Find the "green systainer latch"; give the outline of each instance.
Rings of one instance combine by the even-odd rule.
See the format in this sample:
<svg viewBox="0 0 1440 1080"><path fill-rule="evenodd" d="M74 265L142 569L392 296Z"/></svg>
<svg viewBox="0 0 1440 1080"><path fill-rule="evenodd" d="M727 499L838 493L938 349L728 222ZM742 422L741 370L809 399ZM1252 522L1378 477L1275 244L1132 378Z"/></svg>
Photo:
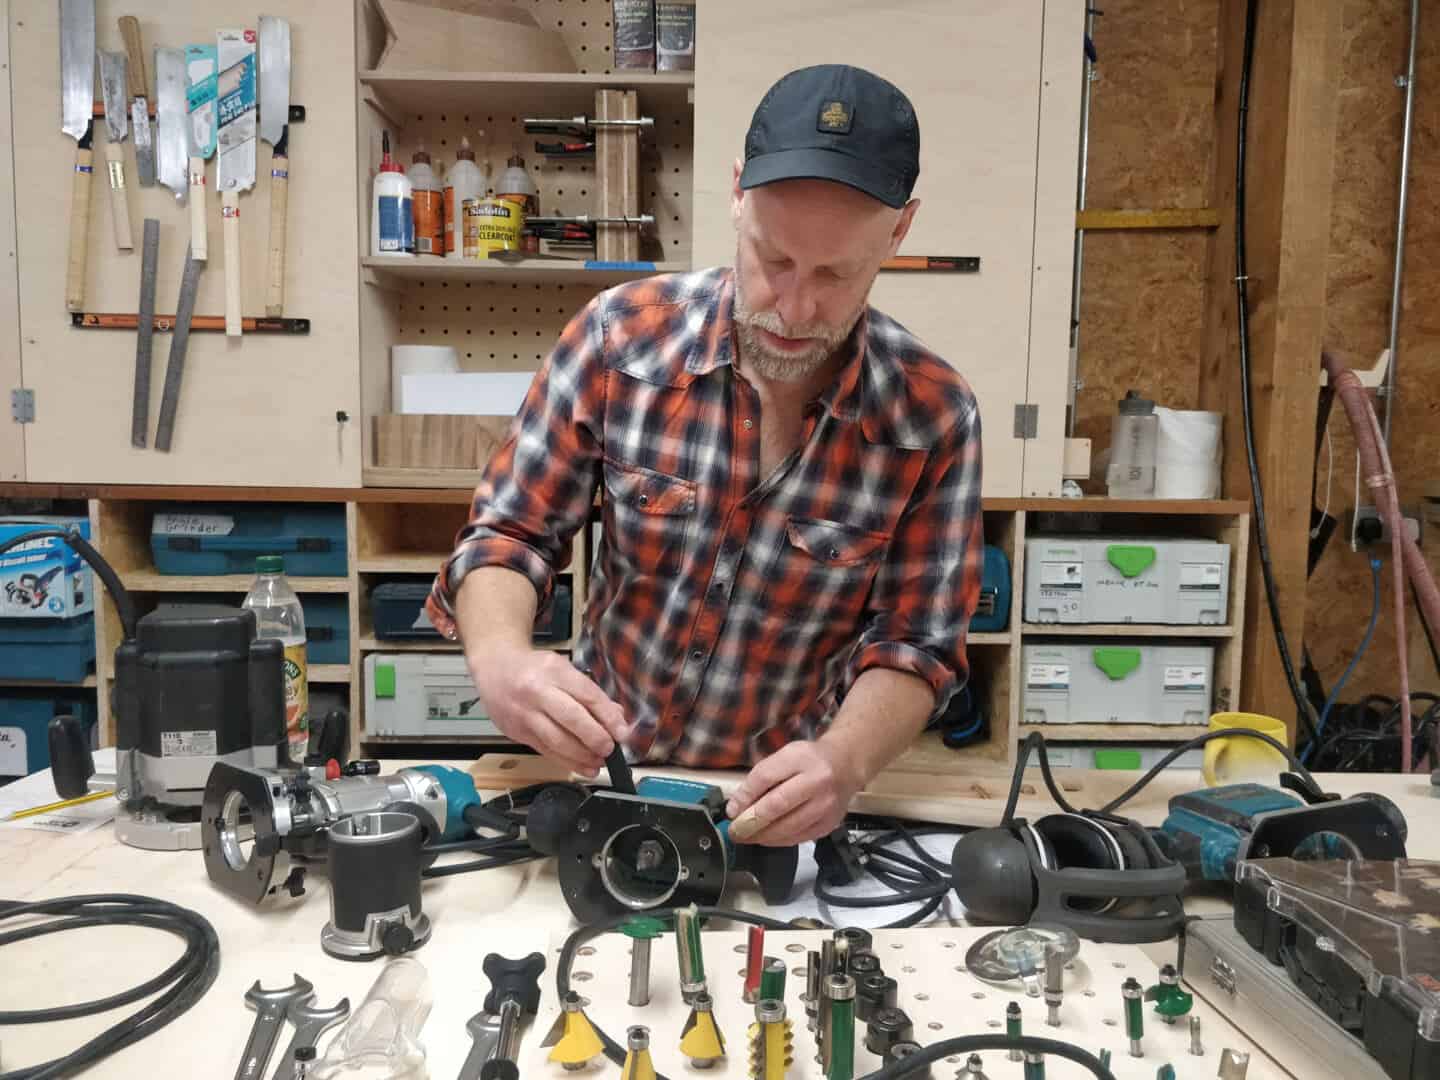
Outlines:
<svg viewBox="0 0 1440 1080"><path fill-rule="evenodd" d="M1107 559L1125 578L1135 578L1154 564L1157 555L1155 547L1150 545L1126 545L1116 544L1107 546Z"/></svg>
<svg viewBox="0 0 1440 1080"><path fill-rule="evenodd" d="M1093 660L1097 668L1103 672L1113 681L1118 681L1126 677L1138 669L1140 665L1141 653L1138 647L1098 647L1093 650Z"/></svg>

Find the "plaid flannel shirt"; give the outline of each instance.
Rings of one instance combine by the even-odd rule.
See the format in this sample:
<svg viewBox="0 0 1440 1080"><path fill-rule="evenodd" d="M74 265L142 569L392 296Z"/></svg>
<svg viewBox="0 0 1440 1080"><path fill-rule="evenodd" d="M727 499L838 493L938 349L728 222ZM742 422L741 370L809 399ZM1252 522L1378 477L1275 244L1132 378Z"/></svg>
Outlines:
<svg viewBox="0 0 1440 1080"><path fill-rule="evenodd" d="M965 636L978 596L982 559L980 420L966 381L893 320L869 308L845 347L854 351L838 378L805 412L802 444L768 476L760 475L760 401L733 363L733 272L721 269L642 280L601 293L568 325L529 392L506 441L489 463L474 497L472 516L436 581L427 609L438 630L454 637L454 598L467 572L482 565L502 565L524 574L538 591L542 612L603 482L603 528L573 661L621 705L634 730L628 748L631 758L723 768L752 763L791 740L813 737L828 724L850 684L869 667L897 669L922 677L935 692L937 715L967 673Z"/></svg>

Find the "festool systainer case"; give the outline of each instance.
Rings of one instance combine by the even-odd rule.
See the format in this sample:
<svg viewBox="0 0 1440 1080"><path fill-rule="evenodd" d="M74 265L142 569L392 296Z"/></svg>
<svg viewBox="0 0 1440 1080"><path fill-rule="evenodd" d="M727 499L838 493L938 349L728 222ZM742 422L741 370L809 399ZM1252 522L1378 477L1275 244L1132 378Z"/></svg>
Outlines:
<svg viewBox="0 0 1440 1080"><path fill-rule="evenodd" d="M1034 623L1221 625L1227 621L1230 545L1219 542L1189 539L1127 539L1057 536L1027 538L1024 621Z"/></svg>
<svg viewBox="0 0 1440 1080"><path fill-rule="evenodd" d="M1064 644L1026 645L1023 650L1024 680L1022 692L1023 722L1029 724L1061 724L1100 723L1194 725L1208 722L1212 700L1214 647L1073 642Z"/></svg>

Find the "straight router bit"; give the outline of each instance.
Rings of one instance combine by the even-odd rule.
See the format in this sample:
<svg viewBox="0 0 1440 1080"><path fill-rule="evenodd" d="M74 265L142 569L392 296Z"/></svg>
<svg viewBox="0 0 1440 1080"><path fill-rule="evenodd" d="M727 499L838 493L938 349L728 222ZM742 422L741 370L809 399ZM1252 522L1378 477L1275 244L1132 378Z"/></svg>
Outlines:
<svg viewBox="0 0 1440 1080"><path fill-rule="evenodd" d="M1040 1053L1027 1050L1024 1054L1024 1067L1023 1074L1024 1080L1045 1080L1045 1059Z"/></svg>
<svg viewBox="0 0 1440 1080"><path fill-rule="evenodd" d="M811 949L807 954L806 975L806 990L803 996L807 1018L807 1029L813 1033L816 1029L820 1002L822 973L820 952Z"/></svg>
<svg viewBox="0 0 1440 1080"><path fill-rule="evenodd" d="M1064 967L1064 948L1057 942L1048 942L1045 951L1045 970L1044 999L1048 1008L1047 1024L1052 1027L1060 1027L1059 1012L1063 997Z"/></svg>
<svg viewBox="0 0 1440 1080"><path fill-rule="evenodd" d="M784 1001L785 993L787 977L787 969L784 959L773 957L765 957L760 979L758 1000Z"/></svg>
<svg viewBox="0 0 1440 1080"><path fill-rule="evenodd" d="M1201 1021L1199 1016L1192 1014L1189 1018L1190 1054L1196 1056L1203 1056L1204 1050L1201 1038Z"/></svg>
<svg viewBox="0 0 1440 1080"><path fill-rule="evenodd" d="M754 1005L761 998L760 989L761 976L764 959L764 927L752 926L748 929L745 977L743 992L743 1002Z"/></svg>
<svg viewBox="0 0 1440 1080"><path fill-rule="evenodd" d="M855 1038L854 1016L855 983L852 977L838 973L827 976L830 1018L826 1027L825 1074L826 1080L854 1080Z"/></svg>
<svg viewBox="0 0 1440 1080"><path fill-rule="evenodd" d="M1023 1033L1023 1025L1021 1007L1018 1002L1013 1001L1007 1004L1005 1022L1007 1036L1013 1039L1019 1039ZM1016 1062L1022 1062L1024 1058L1022 1051L1016 1046L1008 1051L1009 1060Z"/></svg>
<svg viewBox="0 0 1440 1080"><path fill-rule="evenodd" d="M965 1064L957 1074L956 1080L989 1080L983 1069L982 1057L978 1054L971 1053Z"/></svg>
<svg viewBox="0 0 1440 1080"><path fill-rule="evenodd" d="M1139 1058L1144 1056L1142 1043L1143 1033L1143 1007L1142 1003L1143 991L1138 981L1133 977L1129 977L1122 985L1122 995L1124 999L1125 1025L1130 1044L1130 1056Z"/></svg>
<svg viewBox="0 0 1440 1080"><path fill-rule="evenodd" d="M756 1021L749 1029L749 1080L784 1080L793 1062L793 1026L786 1016L786 1008L783 1001L763 998L755 1006Z"/></svg>
<svg viewBox="0 0 1440 1080"><path fill-rule="evenodd" d="M696 996L706 990L706 981L699 927L698 909L693 904L687 908L677 909L674 914L681 991L684 1002L693 1005Z"/></svg>

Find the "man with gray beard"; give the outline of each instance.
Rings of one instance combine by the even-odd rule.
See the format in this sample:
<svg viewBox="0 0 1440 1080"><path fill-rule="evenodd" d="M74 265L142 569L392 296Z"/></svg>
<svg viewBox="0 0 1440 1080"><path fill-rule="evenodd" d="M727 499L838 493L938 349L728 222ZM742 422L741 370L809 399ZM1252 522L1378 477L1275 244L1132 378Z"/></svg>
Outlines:
<svg viewBox="0 0 1440 1080"><path fill-rule="evenodd" d="M436 582L428 608L435 626L464 645L468 668L490 717L506 735L590 777L618 742L631 760L750 770L727 802L735 839L780 846L824 835L840 823L851 798L937 715L968 676L964 636L978 596L982 559L980 424L973 393L955 370L867 300L882 261L896 254L918 209L919 130L912 104L894 85L862 69L830 64L791 72L770 90L757 108L733 177L736 266L638 281L600 294L567 327L528 395L509 439L492 459L475 494L472 517ZM532 647L531 631L603 484L603 524L581 634L572 658Z"/></svg>

